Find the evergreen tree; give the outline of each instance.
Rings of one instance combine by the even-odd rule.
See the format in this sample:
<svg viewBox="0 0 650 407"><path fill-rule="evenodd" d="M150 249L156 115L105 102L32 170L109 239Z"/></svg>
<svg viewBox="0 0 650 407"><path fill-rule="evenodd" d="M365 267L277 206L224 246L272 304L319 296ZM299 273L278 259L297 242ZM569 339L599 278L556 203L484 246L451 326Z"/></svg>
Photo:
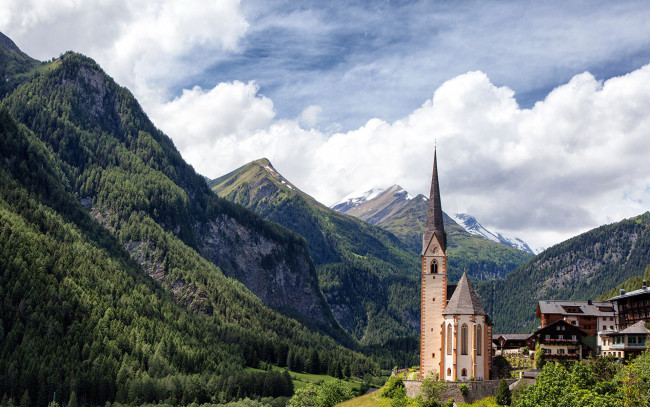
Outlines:
<svg viewBox="0 0 650 407"><path fill-rule="evenodd" d="M78 407L78 405L76 396L76 392L74 390L70 393L70 397L68 402L67 407Z"/></svg>
<svg viewBox="0 0 650 407"><path fill-rule="evenodd" d="M22 407L31 407L31 401L30 397L29 392L28 390L25 390L20 400L20 402L19 406Z"/></svg>
<svg viewBox="0 0 650 407"><path fill-rule="evenodd" d="M509 406L511 402L512 395L507 382L505 378L501 380L499 386L497 390L496 399L496 403L501 406Z"/></svg>

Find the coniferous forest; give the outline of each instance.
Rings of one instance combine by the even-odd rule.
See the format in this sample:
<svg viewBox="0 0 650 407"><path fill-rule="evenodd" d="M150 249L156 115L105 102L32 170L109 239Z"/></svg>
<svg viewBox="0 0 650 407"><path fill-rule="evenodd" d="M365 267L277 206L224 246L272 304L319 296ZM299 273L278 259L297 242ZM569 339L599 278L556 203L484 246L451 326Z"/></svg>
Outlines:
<svg viewBox="0 0 650 407"><path fill-rule="evenodd" d="M199 254L205 245L200 225L222 216L287 248L287 257L305 244L299 236L265 221L245 209L216 198L199 175L183 161L169 139L152 125L131 94L114 83L92 60L73 52L47 63L32 62L31 69L22 73L0 103L0 240L1 315L0 392L15 400L28 399L35 405L47 405L55 393L65 404L73 392L78 402L98 405L113 402L137 404L166 401L175 404L226 402L246 397L282 397L294 393L290 375L278 371L254 372L245 368L269 364L318 373L345 366L351 375L378 374L379 364L357 351L353 340L325 317L323 323L308 327L269 308L237 281L225 277L218 267ZM319 365L306 363L317 353Z"/></svg>

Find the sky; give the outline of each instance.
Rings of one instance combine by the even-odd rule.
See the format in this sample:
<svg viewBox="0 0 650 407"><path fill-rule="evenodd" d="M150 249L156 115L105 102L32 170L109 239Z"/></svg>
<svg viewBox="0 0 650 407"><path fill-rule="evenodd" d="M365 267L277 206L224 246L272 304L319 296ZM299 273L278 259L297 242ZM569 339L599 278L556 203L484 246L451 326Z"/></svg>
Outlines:
<svg viewBox="0 0 650 407"><path fill-rule="evenodd" d="M266 156L289 181L328 206L345 196L398 183L413 195L428 192L435 144L437 151L443 209L449 214L469 213L489 229L526 240L532 248L548 247L590 229L650 210L650 19L650 7L639 1L383 1L183 0L0 0L0 30L31 56L46 61L70 49L94 58L110 76L133 92L154 123L172 138L182 155L200 173L213 179L253 160Z"/></svg>

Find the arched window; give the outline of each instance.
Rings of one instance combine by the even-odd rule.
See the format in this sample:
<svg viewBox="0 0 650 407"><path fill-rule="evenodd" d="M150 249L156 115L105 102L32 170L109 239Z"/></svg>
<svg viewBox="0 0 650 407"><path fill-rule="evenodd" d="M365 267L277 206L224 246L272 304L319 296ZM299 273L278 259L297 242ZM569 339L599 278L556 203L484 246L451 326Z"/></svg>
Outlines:
<svg viewBox="0 0 650 407"><path fill-rule="evenodd" d="M461 375L464 377L468 376L467 375L467 371L464 367L461 372Z"/></svg>
<svg viewBox="0 0 650 407"><path fill-rule="evenodd" d="M450 355L452 354L452 345L453 341L452 332L452 324L449 324L447 330L447 354Z"/></svg>
<svg viewBox="0 0 650 407"><path fill-rule="evenodd" d="M468 331L467 333L468 328L466 324L463 324L461 330L461 354L463 355L467 355L468 353Z"/></svg>
<svg viewBox="0 0 650 407"><path fill-rule="evenodd" d="M449 367L447 370L447 376L451 376L451 370Z"/></svg>
<svg viewBox="0 0 650 407"><path fill-rule="evenodd" d="M477 355L481 355L482 354L481 350L482 346L482 329L480 324L477 325L477 331L476 329L477 335L476 345L477 347Z"/></svg>
<svg viewBox="0 0 650 407"><path fill-rule="evenodd" d="M438 272L438 268L437 261L434 259L431 264L431 268L430 266L431 272L433 274L437 274Z"/></svg>

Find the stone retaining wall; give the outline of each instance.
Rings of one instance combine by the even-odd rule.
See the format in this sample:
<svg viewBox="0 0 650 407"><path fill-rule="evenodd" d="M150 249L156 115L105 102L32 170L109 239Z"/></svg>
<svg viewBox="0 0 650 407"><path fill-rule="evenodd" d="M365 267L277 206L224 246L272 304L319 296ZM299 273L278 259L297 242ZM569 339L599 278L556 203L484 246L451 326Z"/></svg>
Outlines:
<svg viewBox="0 0 650 407"><path fill-rule="evenodd" d="M490 396L496 396L497 391L500 381L498 380L486 380L484 381L460 382L446 382L447 388L443 390L440 397L440 401L444 402L452 397L456 403L471 403ZM414 397L420 394L420 389L421 381L409 380L403 380L408 397ZM462 383L468 385L468 392L467 396L462 396L459 387ZM509 385L517 381L515 379L507 379Z"/></svg>

